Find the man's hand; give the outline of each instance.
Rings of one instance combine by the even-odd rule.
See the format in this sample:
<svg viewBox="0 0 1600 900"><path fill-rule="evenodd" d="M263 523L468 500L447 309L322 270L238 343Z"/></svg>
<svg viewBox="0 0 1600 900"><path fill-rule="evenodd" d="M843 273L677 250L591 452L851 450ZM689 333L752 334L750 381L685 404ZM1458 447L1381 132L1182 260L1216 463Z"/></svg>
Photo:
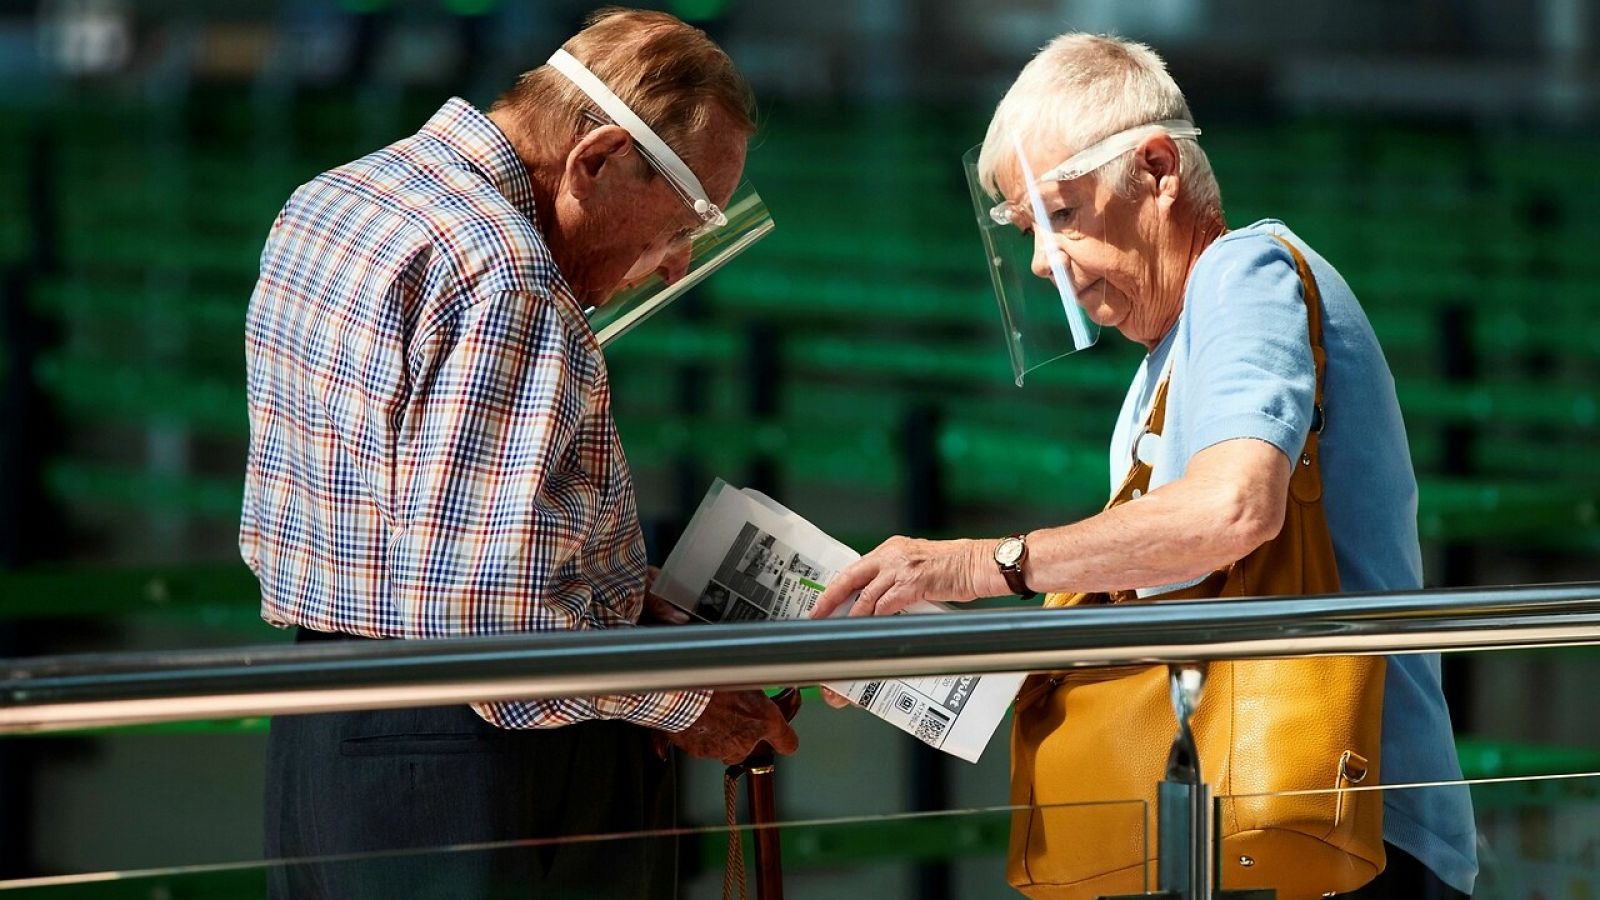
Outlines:
<svg viewBox="0 0 1600 900"><path fill-rule="evenodd" d="M850 612L851 616L886 615L900 612L921 601L943 601L966 602L977 598L974 575L977 566L984 561L984 542L969 540L930 541L894 536L857 561L841 570L819 597L809 616L823 619L848 601L852 594L861 591Z"/></svg>
<svg viewBox="0 0 1600 900"><path fill-rule="evenodd" d="M653 586L660 573L659 567L649 566L647 570L643 607L639 624L648 625L677 625L686 624L691 621L690 615L685 611L653 593Z"/></svg>
<svg viewBox="0 0 1600 900"><path fill-rule="evenodd" d="M790 754L798 748L798 737L777 706L762 692L754 690L714 692L708 705L699 718L682 732L666 734L667 740L691 756L720 759L724 764L733 765L748 756L758 742L765 741L779 754Z"/></svg>

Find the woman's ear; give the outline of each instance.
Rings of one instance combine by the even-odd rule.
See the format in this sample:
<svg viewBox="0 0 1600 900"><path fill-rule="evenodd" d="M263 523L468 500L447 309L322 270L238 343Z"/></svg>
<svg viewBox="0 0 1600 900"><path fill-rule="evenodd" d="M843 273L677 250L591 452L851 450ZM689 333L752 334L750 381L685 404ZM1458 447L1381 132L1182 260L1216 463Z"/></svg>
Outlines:
<svg viewBox="0 0 1600 900"><path fill-rule="evenodd" d="M596 184L610 166L629 154L633 143L631 135L622 127L615 125L604 125L585 134L568 153L564 173L569 193L575 198L581 200L586 199L594 192Z"/></svg>
<svg viewBox="0 0 1600 900"><path fill-rule="evenodd" d="M1176 143L1169 134L1157 133L1145 139L1134 151L1134 160L1142 181L1153 186L1157 199L1169 205L1176 201L1181 184L1181 163Z"/></svg>

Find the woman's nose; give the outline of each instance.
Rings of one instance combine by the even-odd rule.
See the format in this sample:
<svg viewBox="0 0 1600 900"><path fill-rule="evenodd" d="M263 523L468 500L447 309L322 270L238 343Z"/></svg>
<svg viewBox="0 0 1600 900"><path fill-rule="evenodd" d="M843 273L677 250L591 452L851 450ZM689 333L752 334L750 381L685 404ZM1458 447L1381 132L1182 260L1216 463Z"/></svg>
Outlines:
<svg viewBox="0 0 1600 900"><path fill-rule="evenodd" d="M1030 267L1033 274L1042 279L1054 280L1054 268L1052 264L1052 256L1064 271L1067 263L1067 256L1054 242L1053 236L1037 229L1034 234L1034 250Z"/></svg>

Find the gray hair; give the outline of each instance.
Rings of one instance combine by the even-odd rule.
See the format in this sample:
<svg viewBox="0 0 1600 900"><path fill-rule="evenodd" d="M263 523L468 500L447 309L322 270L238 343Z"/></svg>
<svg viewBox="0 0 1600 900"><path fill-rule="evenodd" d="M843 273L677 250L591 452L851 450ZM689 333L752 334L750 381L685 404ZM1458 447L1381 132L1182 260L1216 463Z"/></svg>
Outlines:
<svg viewBox="0 0 1600 900"><path fill-rule="evenodd" d="M997 172L1015 162L1013 134L1025 145L1046 139L1063 141L1072 153L1125 129L1169 119L1193 120L1187 101L1158 54L1144 44L1101 35L1068 32L1053 39L1026 65L998 105L988 129L978 160L978 177L983 188L998 196ZM1202 212L1221 213L1220 189L1206 154L1196 141L1179 139L1180 195ZM1097 179L1123 190L1130 184L1130 158L1125 154L1097 171Z"/></svg>

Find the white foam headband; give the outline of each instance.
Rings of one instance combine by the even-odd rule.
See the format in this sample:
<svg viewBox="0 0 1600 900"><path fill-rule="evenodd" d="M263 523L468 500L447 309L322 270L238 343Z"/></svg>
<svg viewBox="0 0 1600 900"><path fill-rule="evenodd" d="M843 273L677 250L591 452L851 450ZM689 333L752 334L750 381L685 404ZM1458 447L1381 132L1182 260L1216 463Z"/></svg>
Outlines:
<svg viewBox="0 0 1600 900"><path fill-rule="evenodd" d="M720 211L710 201L700 181L676 153L640 118L596 76L574 57L562 49L557 49L547 63L567 78L592 100L616 123L625 129L660 166L664 174L680 188L691 201L695 212L704 221L712 221L720 216Z"/></svg>

